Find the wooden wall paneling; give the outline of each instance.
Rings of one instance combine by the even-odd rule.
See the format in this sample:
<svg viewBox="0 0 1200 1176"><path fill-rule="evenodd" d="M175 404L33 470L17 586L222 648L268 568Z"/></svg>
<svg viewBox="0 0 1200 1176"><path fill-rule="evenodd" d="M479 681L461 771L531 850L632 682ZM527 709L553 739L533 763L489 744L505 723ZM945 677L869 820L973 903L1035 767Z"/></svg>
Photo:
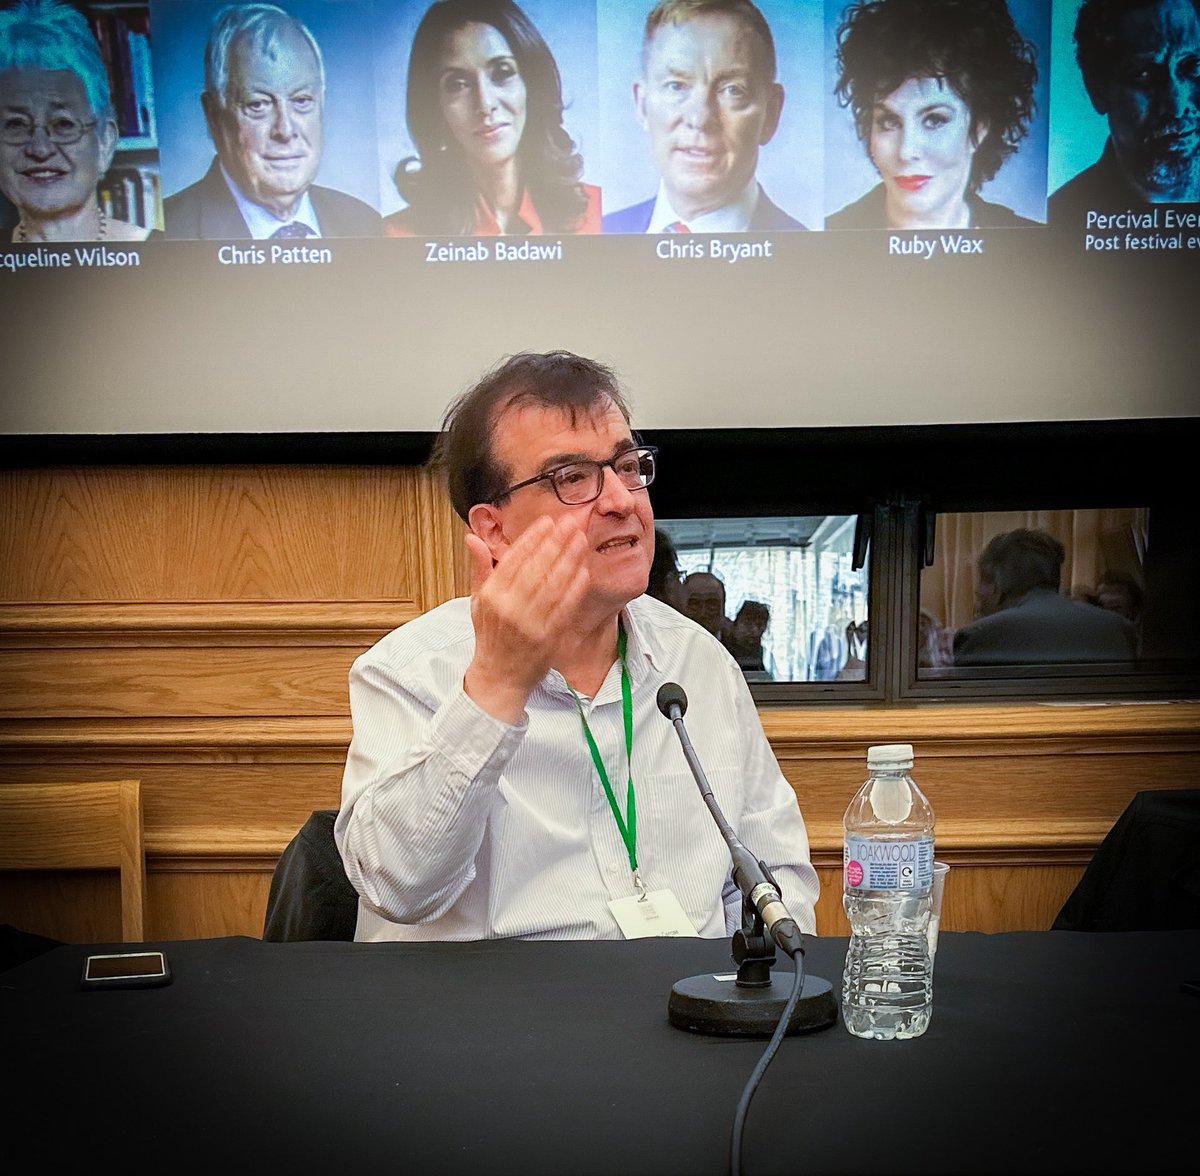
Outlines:
<svg viewBox="0 0 1200 1176"><path fill-rule="evenodd" d="M277 855L313 808L336 806L349 735L346 680L352 658L392 628L469 589L462 528L429 470L406 467L98 467L0 472L0 778L32 780L136 777L144 781L149 938L260 933L270 875ZM1099 706L994 705L764 709L762 720L808 822L815 863L826 884L818 913L823 933L839 931L841 815L865 773L865 749L872 742L911 741L917 747L917 775L939 814L938 853L952 862L944 925L953 929L1047 926L1104 833L1137 790L1195 785L1200 757L1200 703ZM103 886L96 882L92 923L103 919Z"/></svg>

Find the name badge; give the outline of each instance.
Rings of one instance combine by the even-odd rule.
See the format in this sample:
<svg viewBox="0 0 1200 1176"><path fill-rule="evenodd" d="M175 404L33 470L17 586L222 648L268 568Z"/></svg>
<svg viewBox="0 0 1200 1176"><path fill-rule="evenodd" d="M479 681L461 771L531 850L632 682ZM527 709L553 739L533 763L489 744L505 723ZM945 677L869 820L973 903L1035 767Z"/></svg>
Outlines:
<svg viewBox="0 0 1200 1176"><path fill-rule="evenodd" d="M608 905L626 940L650 937L699 937L678 900L668 888L610 901Z"/></svg>

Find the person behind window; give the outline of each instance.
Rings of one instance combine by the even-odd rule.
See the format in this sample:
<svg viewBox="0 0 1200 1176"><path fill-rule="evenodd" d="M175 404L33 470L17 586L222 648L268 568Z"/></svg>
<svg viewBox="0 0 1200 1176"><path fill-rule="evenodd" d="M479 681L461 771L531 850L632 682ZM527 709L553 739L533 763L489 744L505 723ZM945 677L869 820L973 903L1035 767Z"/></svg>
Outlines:
<svg viewBox="0 0 1200 1176"><path fill-rule="evenodd" d="M407 73L407 125L418 154L402 161L395 171L396 187L409 206L385 219L384 232L388 236L595 233L600 232L600 189L580 182L584 163L563 123L562 83L557 65L546 42L524 12L509 0L440 0L428 9L414 36Z"/></svg>
<svg viewBox="0 0 1200 1176"><path fill-rule="evenodd" d="M744 672L766 672L762 640L770 620L770 607L761 601L748 600L743 603L724 637L723 642Z"/></svg>
<svg viewBox="0 0 1200 1176"><path fill-rule="evenodd" d="M956 666L1078 662L1126 662L1135 656L1136 634L1132 625L1117 613L1069 598L1060 592L1061 569L1066 555L1062 544L1044 531L1019 528L993 537L979 555L976 601L978 619L956 632L953 647Z"/></svg>
<svg viewBox="0 0 1200 1176"><path fill-rule="evenodd" d="M685 577L682 587L682 611L719 640L723 640L732 624L725 614L726 593L724 584L717 576L709 572L694 572Z"/></svg>
<svg viewBox="0 0 1200 1176"><path fill-rule="evenodd" d="M1048 200L1049 218L1082 227L1089 212L1150 211L1155 204L1200 200L1200 0L1084 0L1077 15L1075 34L1077 58L1085 88L1096 111L1107 119L1109 135L1099 159L1059 188Z"/></svg>
<svg viewBox="0 0 1200 1176"><path fill-rule="evenodd" d="M683 601L681 575L677 555L672 539L664 529L656 527L654 557L651 564L647 594L670 605L682 612Z"/></svg>
<svg viewBox="0 0 1200 1176"><path fill-rule="evenodd" d="M80 11L54 0L23 0L0 13L0 190L14 205L19 218L11 233L13 242L145 240L151 230L107 215L97 199L97 185L111 165L118 141L118 128L111 100L107 71L97 43Z"/></svg>
<svg viewBox="0 0 1200 1176"><path fill-rule="evenodd" d="M826 228L985 228L1036 223L979 196L980 188L993 178L1025 137L1034 112L1034 87L1037 79L1036 50L1017 30L1004 0L863 0L848 7L837 33L839 74L836 91L841 104L851 107L858 135L882 182L858 200L826 218Z"/></svg>
<svg viewBox="0 0 1200 1176"><path fill-rule="evenodd" d="M1106 569L1100 578L1095 591L1095 603L1099 606L1115 612L1124 617L1132 624L1136 626L1140 623L1143 599L1143 591L1137 580L1131 575L1125 572Z"/></svg>

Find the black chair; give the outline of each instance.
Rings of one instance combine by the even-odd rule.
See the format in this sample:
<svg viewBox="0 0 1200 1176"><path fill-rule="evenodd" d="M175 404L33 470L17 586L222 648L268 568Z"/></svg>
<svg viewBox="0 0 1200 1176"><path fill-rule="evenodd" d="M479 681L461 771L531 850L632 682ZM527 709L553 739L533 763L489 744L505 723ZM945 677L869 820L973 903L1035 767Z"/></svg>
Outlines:
<svg viewBox="0 0 1200 1176"><path fill-rule="evenodd" d="M315 810L281 855L272 877L262 939L274 942L320 940L353 941L356 928L358 897L347 878L332 834L337 810Z"/></svg>
<svg viewBox="0 0 1200 1176"><path fill-rule="evenodd" d="M1120 931L1200 929L1200 790L1152 790L1138 793L1102 842L1078 884L1053 923L1054 930L1095 931Z"/></svg>

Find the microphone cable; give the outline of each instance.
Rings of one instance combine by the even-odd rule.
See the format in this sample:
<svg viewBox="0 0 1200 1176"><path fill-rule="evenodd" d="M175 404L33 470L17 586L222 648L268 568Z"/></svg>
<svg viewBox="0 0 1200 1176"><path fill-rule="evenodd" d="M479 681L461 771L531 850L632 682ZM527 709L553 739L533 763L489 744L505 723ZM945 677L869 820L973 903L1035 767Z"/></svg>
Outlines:
<svg viewBox="0 0 1200 1176"><path fill-rule="evenodd" d="M804 977L804 952L799 950L793 958L794 969L793 986L773 1035L746 1083L737 1106L731 1134L730 1157L730 1176L741 1176L741 1165L745 1122L750 1103L767 1068L774 1057L786 1033L803 987Z"/></svg>

